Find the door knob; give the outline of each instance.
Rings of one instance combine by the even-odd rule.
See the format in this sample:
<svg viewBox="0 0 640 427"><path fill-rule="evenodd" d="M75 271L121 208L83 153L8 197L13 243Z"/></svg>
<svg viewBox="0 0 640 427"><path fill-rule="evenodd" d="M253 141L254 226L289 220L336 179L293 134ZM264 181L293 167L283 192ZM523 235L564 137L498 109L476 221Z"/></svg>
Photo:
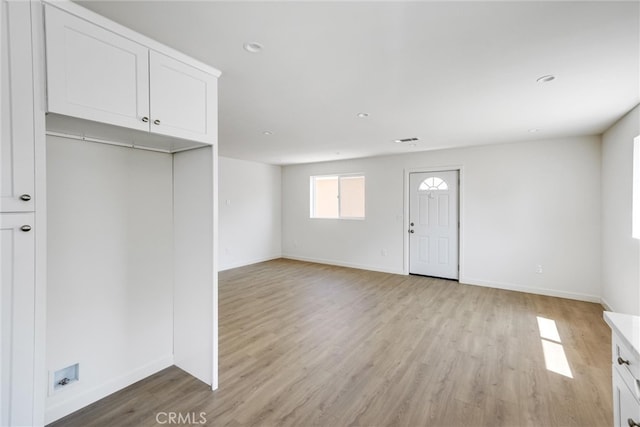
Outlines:
<svg viewBox="0 0 640 427"><path fill-rule="evenodd" d="M629 418L627 421L629 427L640 427L640 424L636 423L632 418Z"/></svg>
<svg viewBox="0 0 640 427"><path fill-rule="evenodd" d="M410 226L414 226L414 223L412 222L411 221Z"/></svg>
<svg viewBox="0 0 640 427"><path fill-rule="evenodd" d="M413 231L415 230L411 229L410 228L409 233L413 234L415 232Z"/></svg>
<svg viewBox="0 0 640 427"><path fill-rule="evenodd" d="M29 201L31 200L31 196L28 194L22 194L20 197L21 200L24 201Z"/></svg>
<svg viewBox="0 0 640 427"><path fill-rule="evenodd" d="M143 120L141 121L147 123L149 120L149 118L145 116L144 118L143 116L141 120Z"/></svg>
<svg viewBox="0 0 640 427"><path fill-rule="evenodd" d="M160 120L157 119L152 122L156 125L160 125Z"/></svg>
<svg viewBox="0 0 640 427"><path fill-rule="evenodd" d="M27 232L29 231L33 228L29 225L23 225L20 229L22 230L20 231Z"/></svg>

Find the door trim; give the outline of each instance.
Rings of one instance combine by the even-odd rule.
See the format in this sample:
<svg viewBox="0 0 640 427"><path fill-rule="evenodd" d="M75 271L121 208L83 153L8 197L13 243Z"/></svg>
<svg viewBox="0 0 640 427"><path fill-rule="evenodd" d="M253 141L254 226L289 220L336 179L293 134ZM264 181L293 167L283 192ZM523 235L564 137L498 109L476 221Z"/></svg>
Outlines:
<svg viewBox="0 0 640 427"><path fill-rule="evenodd" d="M403 217L403 275L409 275L410 252L409 251L409 236L407 231L409 228L409 210L410 190L409 175L412 173L431 172L454 171L458 171L459 180L458 197L458 217L459 221L458 248L458 257L459 267L458 282L463 283L465 279L464 270L464 188L464 169L462 165L452 165L450 166L407 168L404 169L404 180L403 209L404 213Z"/></svg>

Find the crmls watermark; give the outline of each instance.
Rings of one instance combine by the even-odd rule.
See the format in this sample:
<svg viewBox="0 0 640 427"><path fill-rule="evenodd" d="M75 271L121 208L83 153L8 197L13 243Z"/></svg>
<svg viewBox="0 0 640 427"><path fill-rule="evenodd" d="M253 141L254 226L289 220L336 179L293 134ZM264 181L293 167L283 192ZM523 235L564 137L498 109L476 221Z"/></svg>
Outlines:
<svg viewBox="0 0 640 427"><path fill-rule="evenodd" d="M155 417L158 424L202 424L206 424L207 421L206 416L206 412L198 412L200 413L192 412L183 413L181 412L158 412Z"/></svg>

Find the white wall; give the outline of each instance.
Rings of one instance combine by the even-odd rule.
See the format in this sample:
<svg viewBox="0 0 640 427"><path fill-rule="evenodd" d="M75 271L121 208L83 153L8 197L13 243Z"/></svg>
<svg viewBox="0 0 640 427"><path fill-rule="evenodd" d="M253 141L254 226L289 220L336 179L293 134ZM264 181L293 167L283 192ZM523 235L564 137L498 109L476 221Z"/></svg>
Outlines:
<svg viewBox="0 0 640 427"><path fill-rule="evenodd" d="M601 241L600 230L600 138L596 136L426 152L394 156L283 167L283 256L293 258L399 273L404 273L405 228L404 221L404 185L405 171L411 169L462 166L461 211L461 282L513 289L594 301L599 301ZM360 221L309 219L309 176L318 174L347 173L364 173L366 177L366 220ZM543 267L543 275L534 272L540 263Z"/></svg>
<svg viewBox="0 0 640 427"><path fill-rule="evenodd" d="M219 226L220 270L224 270L280 257L281 253L281 167L248 161L219 157Z"/></svg>
<svg viewBox="0 0 640 427"><path fill-rule="evenodd" d="M173 363L173 294L172 165L172 155L57 138L47 137L48 231L47 369L51 371L80 362L80 381L48 397L46 420L50 422Z"/></svg>
<svg viewBox="0 0 640 427"><path fill-rule="evenodd" d="M602 138L602 232L603 247L602 270L602 299L611 310L624 313L640 315L640 247L639 242L631 237L632 199L633 139L640 134L640 105L635 108L607 131Z"/></svg>

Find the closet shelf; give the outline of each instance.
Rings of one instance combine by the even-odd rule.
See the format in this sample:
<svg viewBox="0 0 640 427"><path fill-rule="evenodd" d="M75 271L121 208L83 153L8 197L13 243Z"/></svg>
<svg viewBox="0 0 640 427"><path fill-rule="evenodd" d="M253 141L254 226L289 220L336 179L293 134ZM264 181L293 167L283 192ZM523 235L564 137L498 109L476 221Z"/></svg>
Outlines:
<svg viewBox="0 0 640 427"><path fill-rule="evenodd" d="M210 146L209 144L160 135L116 126L52 113L48 113L46 117L46 131L47 135L91 142L166 153L173 153Z"/></svg>

